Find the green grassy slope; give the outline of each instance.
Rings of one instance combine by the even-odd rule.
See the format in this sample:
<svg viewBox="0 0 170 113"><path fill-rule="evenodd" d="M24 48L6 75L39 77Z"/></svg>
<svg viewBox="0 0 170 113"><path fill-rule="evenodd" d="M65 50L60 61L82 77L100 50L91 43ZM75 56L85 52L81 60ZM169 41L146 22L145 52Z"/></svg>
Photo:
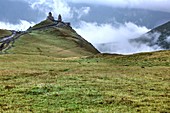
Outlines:
<svg viewBox="0 0 170 113"><path fill-rule="evenodd" d="M45 20L41 22L32 27L31 29L34 29L44 27L48 25L56 24L52 21L50 20Z"/></svg>
<svg viewBox="0 0 170 113"><path fill-rule="evenodd" d="M81 37L74 32L70 31L69 29L52 27L51 28L39 30L32 31L32 32L22 36L17 40L16 41L13 48L7 52L9 53L18 54L37 55L41 55L59 57L72 57L87 56L97 54L98 52L94 47L87 42L83 40L81 40Z"/></svg>
<svg viewBox="0 0 170 113"><path fill-rule="evenodd" d="M8 36L12 34L12 32L7 30L1 29L0 30L0 39L4 37L4 36Z"/></svg>
<svg viewBox="0 0 170 113"><path fill-rule="evenodd" d="M99 112L110 113L117 112L115 113L125 112L129 113L142 112L146 113L155 112L162 112L166 113L170 112L170 56L170 51L159 52L133 55L128 56L116 55L99 55L91 57L81 57L77 58L73 57L65 58L59 58L51 56L46 56L38 54L37 55L15 54L5 54L0 56L0 111L4 113L7 112L39 112L43 113L48 112L77 112L90 113Z"/></svg>

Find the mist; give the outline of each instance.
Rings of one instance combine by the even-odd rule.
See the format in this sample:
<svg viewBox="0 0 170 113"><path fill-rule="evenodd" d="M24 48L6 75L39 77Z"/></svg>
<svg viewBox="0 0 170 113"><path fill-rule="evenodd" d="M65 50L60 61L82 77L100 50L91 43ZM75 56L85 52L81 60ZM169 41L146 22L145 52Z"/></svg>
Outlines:
<svg viewBox="0 0 170 113"><path fill-rule="evenodd" d="M123 24L121 24L114 26L111 24L103 24L99 25L96 23L89 23L82 21L79 26L81 27L75 28L78 33L82 36L88 41L92 43L100 52L105 53L111 53L126 54L130 54L142 52L146 52L160 50L160 48L158 47L151 47L147 44L135 42L132 43L130 40L137 38L144 34L150 30L143 26L138 26L135 24L130 22Z"/></svg>
<svg viewBox="0 0 170 113"><path fill-rule="evenodd" d="M0 22L0 24L1 28L0 29L4 29L13 30L20 31L24 31L28 29L29 27L35 25L35 23L33 22L29 22L24 20L20 20L19 24L13 24L6 22Z"/></svg>

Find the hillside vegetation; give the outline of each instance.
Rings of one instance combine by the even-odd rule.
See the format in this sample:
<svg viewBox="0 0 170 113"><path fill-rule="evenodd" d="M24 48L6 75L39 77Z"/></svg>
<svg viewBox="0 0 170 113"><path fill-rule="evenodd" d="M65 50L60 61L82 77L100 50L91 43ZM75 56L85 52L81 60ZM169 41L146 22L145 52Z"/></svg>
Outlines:
<svg viewBox="0 0 170 113"><path fill-rule="evenodd" d="M31 29L36 29L45 27L51 25L56 24L50 20L45 20L37 24L30 28Z"/></svg>
<svg viewBox="0 0 170 113"><path fill-rule="evenodd" d="M31 33L21 36L15 43L13 48L8 51L8 53L16 54L35 55L53 56L56 57L75 57L93 55L98 53L97 50L96 50L92 48L94 47L87 43L87 45L85 45L83 44L85 43L78 39L78 36L73 33L71 34L66 34L70 32L66 30L62 31L64 29L60 28L49 28L46 32L46 30L39 31L41 30L33 31Z"/></svg>
<svg viewBox="0 0 170 113"><path fill-rule="evenodd" d="M140 54L128 56L116 55L99 55L91 57L80 57L58 58L53 56L46 56L38 54L37 55L15 54L6 54L0 56L0 111L3 112L51 112L84 112L88 113L97 112L118 112L130 112L128 113L137 112L162 112L166 113L170 112L170 60L170 51L163 51L154 53Z"/></svg>
<svg viewBox="0 0 170 113"><path fill-rule="evenodd" d="M132 55L117 55L101 54L89 43L83 39L73 30L65 28L58 28L53 26L47 29L34 30L22 36L16 40L12 48L5 53L0 55L0 112L5 113L57 113L69 112L78 113L134 113L138 112L145 113L169 113L170 111L170 51L163 51L148 53L143 53Z"/></svg>
<svg viewBox="0 0 170 113"><path fill-rule="evenodd" d="M87 56L97 54L99 53L99 51L93 47L93 45L88 42L79 35L70 27L64 27L48 26L56 23L54 23L47 20L46 20L34 26L27 31L28 33L23 35L19 38L17 39L13 45L14 47L6 52L13 54L17 54L36 55L41 55L59 57L72 57ZM34 29L36 30L31 30Z"/></svg>
<svg viewBox="0 0 170 113"><path fill-rule="evenodd" d="M0 38L1 40L4 36L8 36L12 34L12 32L7 30L1 29L0 30Z"/></svg>

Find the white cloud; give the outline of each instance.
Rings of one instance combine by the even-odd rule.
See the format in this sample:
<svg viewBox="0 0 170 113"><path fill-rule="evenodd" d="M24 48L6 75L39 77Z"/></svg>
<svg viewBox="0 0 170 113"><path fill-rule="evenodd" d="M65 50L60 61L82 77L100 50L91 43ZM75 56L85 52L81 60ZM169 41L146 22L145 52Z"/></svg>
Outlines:
<svg viewBox="0 0 170 113"><path fill-rule="evenodd" d="M170 36L166 38L166 40L169 44L170 43Z"/></svg>
<svg viewBox="0 0 170 113"><path fill-rule="evenodd" d="M89 42L100 43L106 43L113 42L117 41L117 39L121 40L125 38L126 36L126 40L128 37L128 39L136 37L142 34L147 32L149 30L145 27L139 27L136 25L130 22L126 23L124 24L126 25L121 24L120 26L116 27L115 27L110 24L103 24L99 25L96 23L89 23L82 21L80 25L81 27L78 29L76 29L78 32L87 36L87 40L91 41ZM95 38L92 37L97 37L97 39ZM88 38L89 37L91 38Z"/></svg>
<svg viewBox="0 0 170 113"><path fill-rule="evenodd" d="M83 7L79 9L75 8L74 7L74 12L78 14L78 19L82 18L81 17L86 15L89 14L90 10L91 10L90 7Z"/></svg>
<svg viewBox="0 0 170 113"><path fill-rule="evenodd" d="M73 8L69 6L68 2L66 1L68 0L26 0L24 1L29 2L30 6L34 9L37 9L47 14L48 12L52 12L55 18L56 16L57 18L58 14L61 14L62 15L64 19L69 20L67 19L71 19L73 18L73 14L76 14L74 13L78 14L78 17L76 18L80 19L83 16L88 14L90 10L90 7L89 7Z"/></svg>
<svg viewBox="0 0 170 113"><path fill-rule="evenodd" d="M33 9L37 9L47 14L49 12L53 12L53 14L56 18L57 17L59 13L60 14L66 19L68 19L72 18L73 14L70 7L68 5L65 1L66 0L24 0L28 2L29 2L29 3Z"/></svg>
<svg viewBox="0 0 170 113"><path fill-rule="evenodd" d="M13 24L2 22L0 22L1 29L15 30L25 30L29 28L31 26L35 25L35 23L31 22L31 23L24 20L21 20L19 24Z"/></svg>
<svg viewBox="0 0 170 113"><path fill-rule="evenodd" d="M75 28L77 32L90 42L98 49L102 52L105 53L114 53L129 54L143 52L153 51L156 49L160 49L153 47L153 48L146 45L147 44L142 44L138 43L132 44L128 41L131 39L132 39L136 38L149 31L150 30L145 27L141 27L134 24L130 22L123 25L123 24L117 27L113 26L110 24L106 24L98 25L97 23L93 23L81 22L80 28Z"/></svg>

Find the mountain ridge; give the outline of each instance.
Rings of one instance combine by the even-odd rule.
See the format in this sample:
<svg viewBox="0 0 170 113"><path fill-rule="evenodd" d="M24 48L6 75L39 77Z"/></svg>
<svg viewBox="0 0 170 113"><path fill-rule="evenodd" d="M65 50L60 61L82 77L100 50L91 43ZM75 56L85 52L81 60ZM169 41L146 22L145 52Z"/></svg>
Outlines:
<svg viewBox="0 0 170 113"><path fill-rule="evenodd" d="M1 49L6 51L4 52L19 54L25 54L23 53L29 54L29 51L31 55L33 50L35 51L32 53L36 54L38 53L43 54L43 53L47 55L52 52L55 54L54 56L59 57L66 57L85 56L92 55L100 53L94 46L79 35L70 25L71 24L67 24L61 21L58 22L49 20L50 19L47 19L43 21L30 28L25 31L20 31L16 33L18 33L20 38L18 38L14 41L15 38L13 37L9 40L3 41L1 45L2 47L6 44L8 46L10 45L11 47L7 47L11 49L6 50L3 48ZM64 51L67 53L62 52L63 55L55 53L55 50L52 48L56 48L56 52L60 51ZM43 51L43 47L46 50L44 51ZM33 41L36 39L38 41ZM52 56L54 55L50 54L48 55L52 55ZM25 48L24 49L20 49L23 48ZM36 50L37 52L37 53L35 52ZM46 47L48 46L49 48ZM66 54L69 53L71 54ZM10 44L11 42L11 46ZM27 48L26 46L27 44Z"/></svg>
<svg viewBox="0 0 170 113"><path fill-rule="evenodd" d="M170 37L169 39L170 35L170 21L167 22L157 27L154 27L156 28L150 30L150 31L135 39L132 39L129 41L133 43L134 42L142 44L146 44L151 47L155 47L158 48L158 47L162 49L170 49Z"/></svg>

